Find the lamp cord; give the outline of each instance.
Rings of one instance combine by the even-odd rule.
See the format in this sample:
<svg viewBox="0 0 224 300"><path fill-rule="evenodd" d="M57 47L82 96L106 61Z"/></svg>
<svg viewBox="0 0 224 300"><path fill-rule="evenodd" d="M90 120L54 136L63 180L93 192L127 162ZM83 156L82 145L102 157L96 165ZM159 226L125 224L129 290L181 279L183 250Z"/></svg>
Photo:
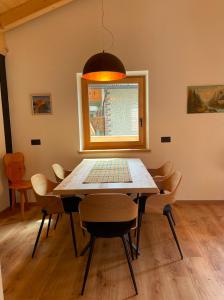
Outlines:
<svg viewBox="0 0 224 300"><path fill-rule="evenodd" d="M107 32L108 32L111 37L111 43L109 47L107 48L109 49L113 47L114 43L114 36L111 30L106 27L104 23L104 14L105 16L104 9L104 0L101 0L101 25L103 29ZM102 45L103 51L103 53L105 49L104 46L104 35L102 31L102 41L103 45Z"/></svg>

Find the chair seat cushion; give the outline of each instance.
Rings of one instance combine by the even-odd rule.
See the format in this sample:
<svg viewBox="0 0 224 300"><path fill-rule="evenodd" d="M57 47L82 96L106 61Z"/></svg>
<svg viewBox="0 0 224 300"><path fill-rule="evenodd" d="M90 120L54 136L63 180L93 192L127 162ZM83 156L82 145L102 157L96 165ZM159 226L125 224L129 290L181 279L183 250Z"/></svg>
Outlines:
<svg viewBox="0 0 224 300"><path fill-rule="evenodd" d="M106 238L122 236L125 234L127 234L130 230L135 228L136 226L136 219L133 220L125 222L83 222L84 227L86 228L89 233L97 237L102 237Z"/></svg>
<svg viewBox="0 0 224 300"><path fill-rule="evenodd" d="M18 190L25 190L32 189L32 186L30 181L28 180L19 180L21 181L14 182L9 185L10 190L11 189Z"/></svg>

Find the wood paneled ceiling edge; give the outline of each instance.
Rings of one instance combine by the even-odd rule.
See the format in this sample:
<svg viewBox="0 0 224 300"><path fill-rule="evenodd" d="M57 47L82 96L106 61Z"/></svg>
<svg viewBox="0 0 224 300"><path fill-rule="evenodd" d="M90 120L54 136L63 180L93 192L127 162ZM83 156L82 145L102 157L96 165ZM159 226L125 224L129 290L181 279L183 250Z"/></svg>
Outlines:
<svg viewBox="0 0 224 300"><path fill-rule="evenodd" d="M20 5L10 9L1 14L0 15L0 54L6 55L8 51L5 42L4 32L5 32L34 19L38 17L65 5L76 0L28 0L28 1Z"/></svg>

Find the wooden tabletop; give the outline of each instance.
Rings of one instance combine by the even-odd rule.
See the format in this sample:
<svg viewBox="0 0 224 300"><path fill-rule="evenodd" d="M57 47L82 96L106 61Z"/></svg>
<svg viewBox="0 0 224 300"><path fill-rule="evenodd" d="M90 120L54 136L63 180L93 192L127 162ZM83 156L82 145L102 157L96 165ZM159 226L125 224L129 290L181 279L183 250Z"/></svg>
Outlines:
<svg viewBox="0 0 224 300"><path fill-rule="evenodd" d="M54 190L54 194L65 195L80 194L103 193L158 193L159 191L153 179L140 159L135 159L123 158L127 160L132 179L132 182L124 183L83 183L91 170L97 161L102 160L111 160L108 158L104 159L83 159L81 163L72 171L70 175L65 178Z"/></svg>

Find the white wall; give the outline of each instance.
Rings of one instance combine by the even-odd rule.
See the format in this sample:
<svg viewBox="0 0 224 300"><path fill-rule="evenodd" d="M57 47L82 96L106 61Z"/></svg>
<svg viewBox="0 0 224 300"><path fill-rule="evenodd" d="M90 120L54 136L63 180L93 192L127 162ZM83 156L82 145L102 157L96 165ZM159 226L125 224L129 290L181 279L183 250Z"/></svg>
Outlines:
<svg viewBox="0 0 224 300"><path fill-rule="evenodd" d="M224 133L224 114L186 114L187 101L186 89L187 85L224 84L224 41L223 36L224 20L223 16L224 4L223 0L171 0L167 1L161 0L105 0L105 22L115 34L115 45L110 51L120 57L128 70L149 70L150 88L150 138L151 152L129 156L140 156L148 166L155 167L169 159L174 161L175 167L183 172L182 185L178 195L178 199L206 199L219 200L224 199ZM6 37L9 50L7 57L7 69L14 150L24 151L29 176L37 172L43 172L51 176L50 165L57 161L67 167L73 167L84 157L78 154L78 131L76 78L75 74L81 71L86 59L93 54L101 50L100 0L77 0L73 3L26 24L8 33ZM53 105L53 116L32 116L31 111L29 94L38 93L52 93ZM160 136L172 136L172 144L160 144ZM30 146L30 138L41 138L42 146ZM110 42L106 37L106 45Z"/></svg>
<svg viewBox="0 0 224 300"><path fill-rule="evenodd" d="M1 92L0 95L0 212L9 206L9 199L8 186L6 178L4 174L3 164L2 159L6 151L5 144L4 128L2 111L1 96ZM0 293L0 298L1 296L1 291Z"/></svg>

